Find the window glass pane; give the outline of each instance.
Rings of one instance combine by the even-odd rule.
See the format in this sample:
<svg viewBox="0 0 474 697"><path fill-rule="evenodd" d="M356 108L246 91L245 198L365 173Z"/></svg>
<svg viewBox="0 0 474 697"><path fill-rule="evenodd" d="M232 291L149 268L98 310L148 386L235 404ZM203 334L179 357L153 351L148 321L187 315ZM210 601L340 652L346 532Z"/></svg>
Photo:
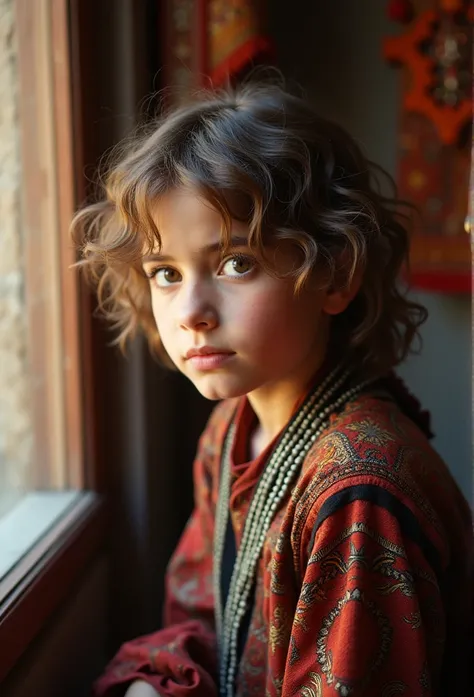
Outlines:
<svg viewBox="0 0 474 697"><path fill-rule="evenodd" d="M51 0L0 0L0 385L0 580L76 500L75 492L82 488L82 457L81 448L76 297L75 274L68 268L74 257L68 237L68 226L73 205L72 164L70 141L70 118L66 4L56 3L53 13Z"/></svg>

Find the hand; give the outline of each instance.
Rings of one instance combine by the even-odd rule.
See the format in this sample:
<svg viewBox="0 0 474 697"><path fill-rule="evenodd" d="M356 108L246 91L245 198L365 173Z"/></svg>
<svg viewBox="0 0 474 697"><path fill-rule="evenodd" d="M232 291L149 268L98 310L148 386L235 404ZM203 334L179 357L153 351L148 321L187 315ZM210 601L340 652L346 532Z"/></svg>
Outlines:
<svg viewBox="0 0 474 697"><path fill-rule="evenodd" d="M126 692L124 697L160 697L158 692L151 686L147 683L141 680L137 680L130 685Z"/></svg>

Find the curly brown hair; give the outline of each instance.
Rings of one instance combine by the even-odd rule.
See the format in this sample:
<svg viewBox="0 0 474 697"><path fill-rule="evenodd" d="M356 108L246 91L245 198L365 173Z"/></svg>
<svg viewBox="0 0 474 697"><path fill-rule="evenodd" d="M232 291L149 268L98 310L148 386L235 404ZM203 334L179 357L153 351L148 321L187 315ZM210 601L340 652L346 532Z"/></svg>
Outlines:
<svg viewBox="0 0 474 697"><path fill-rule="evenodd" d="M141 256L160 246L160 236L153 219L152 208L160 196L174 187L191 186L221 213L223 247L229 243L231 218L245 219L249 228L249 244L271 274L272 270L265 257L265 242L269 237L292 240L301 252L301 265L294 270L296 292L316 268L334 288L349 284L356 272L363 275L360 289L346 311L332 319L332 341L343 348L348 360L371 374L381 374L400 363L412 349L420 325L426 318L426 309L408 299L398 284L399 271L408 258L409 238L406 226L407 218L395 196L381 193L380 173L393 185L391 178L365 158L355 141L339 126L318 116L306 100L289 92L279 84L249 83L237 87L202 93L188 103L172 109L117 150L103 180L104 199L77 212L72 222L72 233L82 257L81 264L98 287L99 307L118 330L117 342L121 347L142 328L154 352L166 360L152 313L149 282L141 267ZM236 212L228 202L237 197L247 203Z"/></svg>

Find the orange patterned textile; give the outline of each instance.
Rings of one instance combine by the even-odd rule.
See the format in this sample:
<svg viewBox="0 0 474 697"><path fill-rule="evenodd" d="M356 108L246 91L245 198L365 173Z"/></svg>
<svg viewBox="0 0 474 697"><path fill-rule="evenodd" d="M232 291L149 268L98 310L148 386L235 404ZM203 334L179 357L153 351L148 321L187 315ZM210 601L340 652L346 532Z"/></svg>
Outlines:
<svg viewBox="0 0 474 697"><path fill-rule="evenodd" d="M264 30L264 4L255 0L164 0L163 32L165 84L185 94L191 89L211 83L216 86L231 78L241 75L247 68L263 60L272 60L272 45Z"/></svg>
<svg viewBox="0 0 474 697"><path fill-rule="evenodd" d="M248 66L262 58L268 59L272 54L272 47L270 42L263 32L263 12L261 4L253 0L210 0L208 4L209 40L208 68L210 77L214 84L219 84L226 80L229 76L238 75Z"/></svg>
<svg viewBox="0 0 474 697"><path fill-rule="evenodd" d="M407 26L398 36L387 38L384 44L384 55L390 61L403 66L401 113L398 143L399 166L397 179L401 198L414 203L422 217L415 219L415 227L411 250L411 275L414 285L424 289L451 292L471 292L471 257L469 237L464 230L464 223L467 215L470 161L472 106L472 8L463 0L415 0L409 4L413 9Z"/></svg>

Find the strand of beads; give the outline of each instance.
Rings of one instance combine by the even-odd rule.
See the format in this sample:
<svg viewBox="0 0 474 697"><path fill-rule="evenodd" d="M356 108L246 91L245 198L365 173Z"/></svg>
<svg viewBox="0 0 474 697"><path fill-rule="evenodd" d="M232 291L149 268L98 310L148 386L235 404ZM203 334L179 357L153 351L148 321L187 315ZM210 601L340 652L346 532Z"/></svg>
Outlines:
<svg viewBox="0 0 474 697"><path fill-rule="evenodd" d="M272 502L275 495L273 491L278 491L282 484L286 469L282 463L288 465L295 460L300 465L311 445L310 440L317 415L336 391L340 388L347 376L344 374L327 389L322 391L322 397L318 401L310 400L308 409L303 414L303 418L296 420L296 427L289 433L284 434L279 444L271 455L259 482L247 514L241 542L236 560L236 568L241 564L241 560L246 558L247 550L253 547L255 539L258 534L259 522ZM240 598L239 577L236 572L232 577L229 593L229 597ZM226 608L226 612L224 625L228 626L230 618L234 615L235 609L228 604Z"/></svg>
<svg viewBox="0 0 474 697"><path fill-rule="evenodd" d="M230 494L230 473L226 467L229 462L229 454L232 446L235 428L232 424L225 440L222 461L222 466L219 496L216 513L216 520L214 546L214 588L216 627L220 645L220 639L222 631L222 602L220 588L220 574L228 513L228 505ZM321 396L327 397L328 385L335 381L341 369L337 366L308 398L290 422L272 456L280 455L285 456L289 455L291 448L290 440L297 429L302 428L306 429L314 418L310 412L314 409L315 404ZM253 502L252 509L249 513L242 538L242 542L239 553L242 556L253 520L252 513L255 509L257 502ZM265 494L262 482L256 494L263 498ZM261 478L265 483L268 479L268 473ZM347 372L339 380L347 379ZM229 595L234 591L231 587ZM321 407L318 401L317 408Z"/></svg>
<svg viewBox="0 0 474 697"><path fill-rule="evenodd" d="M268 505L268 499L273 480L276 476L281 479L284 475L284 470L281 466L281 462L285 462L289 458L298 458L301 463L304 458L304 454L299 455L300 451L309 450L307 445L312 433L312 427L316 418L323 408L325 404L342 385L348 376L346 372L327 389L322 388L323 397L318 401L310 400L308 408L301 419L295 419L295 426L289 433L285 433L280 442L270 457L257 488L247 515L241 546L243 556L247 547L252 545L256 534L255 517L260 515L262 505ZM282 483L277 481L277 486Z"/></svg>
<svg viewBox="0 0 474 697"><path fill-rule="evenodd" d="M267 513L268 505L274 501L276 493L280 489L287 468L281 466L282 462L289 464L296 459L295 467L301 464L314 439L311 439L318 413L322 410L334 393L348 377L346 372L337 379L340 370L336 368L324 381L297 414L286 430L269 460L260 480L248 511L241 542L235 564L224 615L221 649L222 656L221 667L223 681L228 668L227 663L230 659L229 647L231 638L231 628L237 614L244 616L247 600L241 595L243 580L250 571L248 552L252 547L263 517ZM222 538L227 524L228 508L228 490L219 498L224 507L219 510L221 517L216 527L222 530ZM223 484L226 488L230 477L229 467L230 463L226 462L227 468L222 472ZM296 460L297 454L301 449L304 453ZM274 485L275 475L278 479Z"/></svg>
<svg viewBox="0 0 474 697"><path fill-rule="evenodd" d="M227 520L225 512L228 508L228 504L230 497L230 476L225 471L225 463L230 463L230 452L234 440L235 428L235 424L232 422L225 439L222 455L222 462L224 465L221 472L221 479L219 491L219 496L216 509L216 520L214 536L213 583L216 631L219 639L222 633L222 603L220 578ZM218 641L218 647L220 653L220 639Z"/></svg>
<svg viewBox="0 0 474 697"><path fill-rule="evenodd" d="M293 461L291 465L277 481L269 496L270 503L262 513L260 524L257 528L259 532L258 538L244 559L242 568L238 570L240 582L237 589L237 595L233 597L232 609L230 616L229 636L226 642L228 646L228 659L226 689L226 695L232 695L237 665L237 646L239 629L247 608L257 565L269 527L280 504L288 493L291 482L299 470L305 455L300 455ZM328 416L346 402L356 396L365 385L346 391L338 400L331 404L322 412L318 421L318 427L309 440L307 452L316 439L328 425Z"/></svg>
<svg viewBox="0 0 474 697"><path fill-rule="evenodd" d="M220 574L228 512L228 505L230 493L230 472L225 468L229 461L229 455L233 442L235 427L233 423L225 440L223 452L220 491L217 505L214 546L214 585L215 611L217 634L221 638L222 622L222 602L220 588ZM282 438L278 444L274 454L281 453L286 456L290 451L290 446L288 442L296 430L301 427L306 429L309 425L312 417L308 414L322 394L326 397L328 385L336 379L341 369L338 367L333 370L310 396L298 411L288 426ZM242 541L246 540L248 533L244 531ZM251 523L252 518L248 518L246 523ZM345 373L343 379L347 379L347 373Z"/></svg>
<svg viewBox="0 0 474 697"><path fill-rule="evenodd" d="M328 416L357 395L370 382L367 381L347 390L333 401L328 402L346 379L346 374L333 382L330 388L325 390L321 401L316 398L324 391L319 389L297 416L292 424L293 428L289 427L271 457L259 483L251 504L235 565L224 615L224 623L220 622L222 634L221 651L221 692L228 697L233 694L237 663L237 646L239 629L243 618L247 610L258 562L269 527L279 506L289 490L291 482L299 470L307 453L317 438L328 425ZM226 478L221 483L227 482L226 491L227 496L224 500L225 511L221 509L221 519L215 523L221 531L219 543L222 558L223 543L225 528L221 523L227 524L230 463L225 461L222 476ZM325 386L334 379L334 372L325 383Z"/></svg>

